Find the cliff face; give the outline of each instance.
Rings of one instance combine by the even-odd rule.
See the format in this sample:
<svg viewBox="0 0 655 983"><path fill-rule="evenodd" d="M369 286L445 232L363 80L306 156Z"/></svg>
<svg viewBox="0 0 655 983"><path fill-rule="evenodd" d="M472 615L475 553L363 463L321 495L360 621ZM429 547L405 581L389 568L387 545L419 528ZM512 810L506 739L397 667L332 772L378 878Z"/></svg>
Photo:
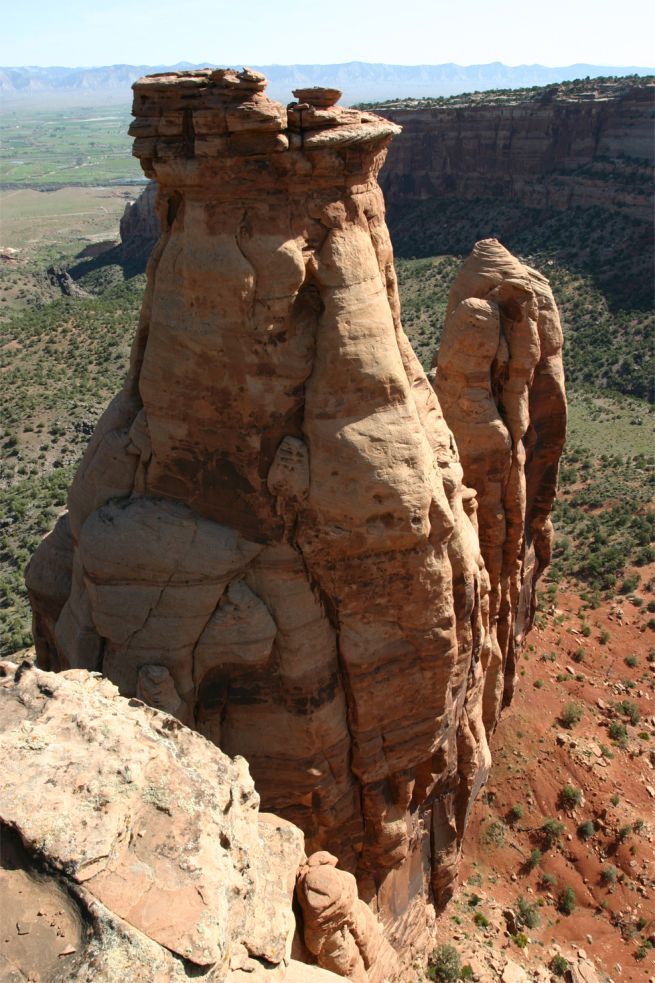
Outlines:
<svg viewBox="0 0 655 983"><path fill-rule="evenodd" d="M508 529L501 568L486 569L479 548L475 493L464 486L457 448L438 401L402 330L391 248L377 176L396 126L374 115L337 107L335 90L301 90L288 110L264 96L265 80L255 72L206 71L147 77L135 85L135 153L156 183L162 235L150 259L146 292L126 386L104 412L70 490L69 511L37 551L27 573L40 666L100 670L125 694L168 712L232 754L247 757L263 806L302 828L308 853L322 851L301 877L307 951L325 968L375 983L377 970L360 943L367 915L355 905L353 873L361 896L382 918L387 936L409 966L414 948L427 940L433 903L441 905L449 898L468 811L489 770L488 738L513 669L509 652L530 621L533 584L526 548L522 469L522 441L531 424L531 392L544 358L561 365L559 349L543 347L538 296L526 278L497 290L510 352L504 363L510 436L505 439L508 474L500 480ZM545 479L535 469L533 495L549 511L558 461L553 450ZM343 870L335 882L333 853Z"/></svg>
<svg viewBox="0 0 655 983"><path fill-rule="evenodd" d="M393 207L432 197L494 197L511 199L534 208L598 207L621 211L643 221L652 221L653 111L654 85L608 85L596 93L593 79L587 92L573 94L564 86L559 90L548 89L532 100L510 94L497 102L466 103L430 108L384 109L385 114L403 127L403 135L392 147L380 181L388 204Z"/></svg>
<svg viewBox="0 0 655 983"><path fill-rule="evenodd" d="M156 209L156 186L150 182L135 201L127 204L120 222L121 256L124 263L138 262L149 256L160 235L160 225Z"/></svg>

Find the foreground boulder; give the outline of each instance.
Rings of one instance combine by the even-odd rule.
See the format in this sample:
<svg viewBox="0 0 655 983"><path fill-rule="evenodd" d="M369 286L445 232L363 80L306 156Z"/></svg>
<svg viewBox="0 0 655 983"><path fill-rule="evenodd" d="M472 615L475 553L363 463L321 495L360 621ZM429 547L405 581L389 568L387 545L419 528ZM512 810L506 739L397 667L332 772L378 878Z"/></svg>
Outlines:
<svg viewBox="0 0 655 983"><path fill-rule="evenodd" d="M36 552L27 573L40 666L60 670L79 667L102 672L128 697L136 697L198 730L228 754L246 756L264 807L303 829L308 851L332 855L385 926L387 938L407 965L429 938L433 911L450 897L469 809L488 773L490 716L483 722L485 671L503 661L491 606L490 583L478 542L475 493L464 486L456 445L436 397L402 330L392 253L377 176L396 127L377 116L336 106L338 91L303 89L287 109L264 96L265 79L256 72L202 71L148 77L135 84L135 151L148 177L155 178L162 234L149 263L147 288L126 385L102 416L69 493L69 512ZM356 936L365 918L357 904L335 922L307 901L314 957L330 968L377 982L376 955ZM322 871L303 880L335 883L334 875Z"/></svg>
<svg viewBox="0 0 655 983"><path fill-rule="evenodd" d="M0 811L3 868L0 875L4 965L0 962L2 980L21 971L26 979L81 981L118 979L123 965L132 982L197 978L235 981L285 978L295 926L291 904L297 869L305 854L302 833L284 820L257 812L259 800L244 759L232 759L173 718L133 700L128 703L108 680L77 669L57 675L40 671L26 662L19 666L0 663L0 753L3 763Z"/></svg>

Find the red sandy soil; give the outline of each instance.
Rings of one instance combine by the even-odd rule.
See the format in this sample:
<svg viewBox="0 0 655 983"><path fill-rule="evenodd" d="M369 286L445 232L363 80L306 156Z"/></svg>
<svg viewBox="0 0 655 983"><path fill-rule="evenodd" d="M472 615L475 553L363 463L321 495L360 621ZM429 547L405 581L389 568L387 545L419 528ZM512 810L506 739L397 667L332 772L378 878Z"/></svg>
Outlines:
<svg viewBox="0 0 655 983"><path fill-rule="evenodd" d="M655 975L655 929L655 660L655 633L646 624L648 618L621 597L592 610L573 592L560 587L557 606L529 636L520 664L520 676L512 706L505 712L492 739L493 766L488 784L474 807L466 835L457 908L468 907L469 919L458 933L481 933L471 920L476 911L485 911L484 900L472 908L469 903L472 891L514 911L518 894L530 902L541 902L539 927L524 930L532 942L522 951L506 932L503 940L513 960L529 965L533 954L541 965L549 963L556 942L565 956L582 947L599 971L622 983L642 983ZM539 830L545 819L553 817L565 824L560 846L545 850ZM557 894L567 884L574 890L578 907L569 917L557 911ZM582 719L568 729L558 720L564 706L571 701L583 707ZM568 784L583 792L581 804L566 811L559 802L561 788ZM627 698L639 707L640 720L635 727L613 705ZM621 721L627 728L627 746L623 749L607 734L610 720ZM580 823L592 819L597 832L585 842L576 834ZM489 842L488 824L501 821L502 846ZM618 870L615 884L603 884L601 869L610 865ZM543 858L532 871L526 862L535 848L542 848ZM448 936L444 920L453 922L451 905L440 920L442 940ZM522 816L512 822L507 813L516 804L522 807ZM543 873L556 877L556 885L540 884ZM591 628L590 636L581 635L582 617ZM637 959L637 951L646 941L645 958ZM629 667L624 660L636 655L638 664ZM582 662L573 658L581 647ZM601 644L602 631L610 637Z"/></svg>

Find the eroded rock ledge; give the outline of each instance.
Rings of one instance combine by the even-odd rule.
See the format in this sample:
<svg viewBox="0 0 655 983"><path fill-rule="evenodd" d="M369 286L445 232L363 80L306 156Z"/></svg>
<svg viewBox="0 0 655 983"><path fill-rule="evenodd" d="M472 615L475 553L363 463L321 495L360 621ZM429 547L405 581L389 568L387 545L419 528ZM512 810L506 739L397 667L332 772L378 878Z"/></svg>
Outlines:
<svg viewBox="0 0 655 983"><path fill-rule="evenodd" d="M462 485L462 464L441 407L402 330L392 253L377 176L396 126L376 116L336 106L336 90L302 90L287 109L264 96L265 80L255 72L205 71L144 78L135 85L135 153L157 185L162 234L149 263L146 294L126 385L101 418L70 490L68 511L34 556L27 575L39 663L44 668L100 670L124 693L167 712L215 742L226 754L246 756L264 808L296 824L305 834L307 853L328 852L356 879L360 896L382 919L388 939L408 964L428 936L433 907L449 899L468 810L490 767L487 739L501 702L494 695L511 665L508 639L526 626L516 611L526 566L518 464L505 505L512 532L503 548L513 576L507 590L504 569L490 581L478 542L475 492ZM515 365L520 364L520 414L512 432L510 462L518 461L530 422L528 394L542 356L536 339L527 360L510 361L506 391L515 391ZM537 308L522 299L515 337L537 339ZM313 955L331 968L330 932L319 909ZM355 938L362 916L353 914L337 933Z"/></svg>

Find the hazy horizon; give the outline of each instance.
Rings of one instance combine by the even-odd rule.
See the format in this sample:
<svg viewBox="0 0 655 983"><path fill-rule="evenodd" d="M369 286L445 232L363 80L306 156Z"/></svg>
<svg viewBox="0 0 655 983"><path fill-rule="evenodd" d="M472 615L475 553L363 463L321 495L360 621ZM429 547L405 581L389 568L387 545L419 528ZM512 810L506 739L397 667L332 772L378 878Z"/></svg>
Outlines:
<svg viewBox="0 0 655 983"><path fill-rule="evenodd" d="M59 7L44 0L10 6L3 16L3 33L0 42L0 63L5 67L102 67L116 65L160 65L190 63L279 65L368 63L409 66L454 64L464 67L500 62L508 67L539 65L558 68L576 64L647 67L651 61L655 21L652 5L644 0L598 0L593 4L573 4L568 0L552 0L547 9L540 8L536 17L530 15L523 0L502 0L491 9L485 0L471 0L465 5L435 4L433 0L414 0L399 7L388 0L361 0L356 8L346 0L334 0L324 17L299 0L286 0L272 5L269 0L252 0L248 7L238 11L230 4L208 0L187 0L182 10L177 0L142 0L137 4L123 0L87 4L86 0L68 0L65 20ZM216 36L215 46L207 39Z"/></svg>

